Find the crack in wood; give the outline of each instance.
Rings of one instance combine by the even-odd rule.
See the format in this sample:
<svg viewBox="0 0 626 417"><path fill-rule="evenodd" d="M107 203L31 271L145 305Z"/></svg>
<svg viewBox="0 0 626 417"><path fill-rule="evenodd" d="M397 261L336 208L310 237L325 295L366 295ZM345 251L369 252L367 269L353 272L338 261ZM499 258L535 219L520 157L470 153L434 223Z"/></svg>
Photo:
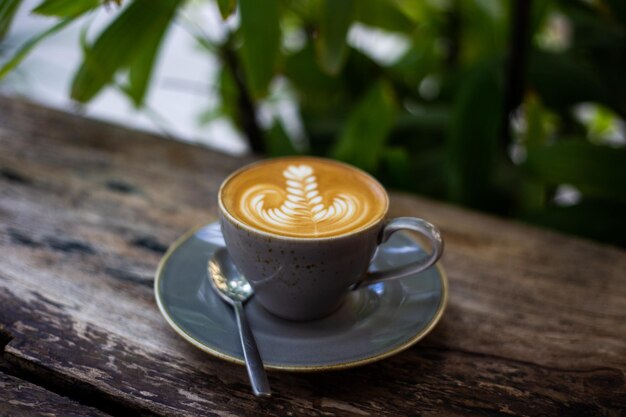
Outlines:
<svg viewBox="0 0 626 417"><path fill-rule="evenodd" d="M91 245L77 240L69 239L63 239L51 236L45 237L40 241L38 241L16 229L9 227L6 232L12 243L33 248L38 248L47 247L53 250L66 253L80 253L88 255L92 255L96 254L96 250Z"/></svg>
<svg viewBox="0 0 626 417"><path fill-rule="evenodd" d="M122 193L129 194L139 193L139 189L132 185L123 181L117 180L110 180L105 183L105 186L110 190Z"/></svg>
<svg viewBox="0 0 626 417"><path fill-rule="evenodd" d="M0 176L6 180L11 182L26 185L33 183L30 179L21 174L16 171L9 168L0 168Z"/></svg>
<svg viewBox="0 0 626 417"><path fill-rule="evenodd" d="M5 348L10 342L13 338L13 336L8 329L7 330L1 322L0 324L0 351L4 352Z"/></svg>
<svg viewBox="0 0 626 417"><path fill-rule="evenodd" d="M96 253L95 249L91 246L83 242L75 240L64 239L60 239L55 237L48 237L44 239L44 243L49 247L54 250L63 252L68 253L84 253L82 254L92 255Z"/></svg>
<svg viewBox="0 0 626 417"><path fill-rule="evenodd" d="M138 284L143 286L152 287L153 285L153 277L151 276L147 277L139 275L127 270L119 268L111 267L105 267L104 272L109 275L120 280L124 281Z"/></svg>
<svg viewBox="0 0 626 417"><path fill-rule="evenodd" d="M0 371L6 374L35 385L60 396L65 397L82 405L94 408L104 413L114 416L132 417L136 416L155 417L158 416L146 409L139 408L134 404L130 406L119 398L106 393L80 381L76 381L36 363L11 356L4 352L0 360Z"/></svg>
<svg viewBox="0 0 626 417"><path fill-rule="evenodd" d="M104 414L113 415L111 411L120 412L118 415L124 416L131 415L126 413L128 407L111 407L107 405L102 406L101 401L95 400L94 396L90 395L91 400L86 401L82 398L76 395L77 390L64 378L59 376L51 377L41 372L32 372L38 367L30 362L25 362L27 366L20 366L19 363L25 363L22 361L9 360L9 356L6 352L6 348L15 337L0 323L0 374L11 376L41 389L61 396L69 399L79 404L94 408ZM4 415L1 406L0 408L0 415ZM34 408L39 410L39 404ZM133 415L148 415L136 413Z"/></svg>
<svg viewBox="0 0 626 417"><path fill-rule="evenodd" d="M430 349L442 352L448 352L461 354L506 362L515 363L526 366L533 367L549 371L568 373L582 373L605 372L609 372L622 376L621 380L622 385L624 385L624 376L623 372L616 368L606 367L594 367L582 369L569 369L539 364L534 362L517 359L491 354L465 350L457 348L450 348L442 346L431 346L424 347L424 349Z"/></svg>
<svg viewBox="0 0 626 417"><path fill-rule="evenodd" d="M12 376L0 371L0 416L7 417L39 416L54 417L108 417L110 415L91 407L84 406L69 398L58 395L44 388L19 378Z"/></svg>
<svg viewBox="0 0 626 417"><path fill-rule="evenodd" d="M34 240L30 237L13 228L8 228L7 233L12 243L30 247L37 248L43 246L42 243L38 242Z"/></svg>
<svg viewBox="0 0 626 417"><path fill-rule="evenodd" d="M126 417L141 416L152 417L158 415L134 403L127 403L123 398L107 393L88 383L69 377L65 373L57 371L35 361L28 360L7 352L7 348L15 338L13 334L0 323L0 372L6 374L35 385L53 393L70 399L82 405L94 408L109 415ZM34 302L32 307L45 312L44 303Z"/></svg>
<svg viewBox="0 0 626 417"><path fill-rule="evenodd" d="M158 254L164 254L167 250L167 246L159 242L155 237L151 236L142 236L134 239L130 242L132 245L154 252Z"/></svg>

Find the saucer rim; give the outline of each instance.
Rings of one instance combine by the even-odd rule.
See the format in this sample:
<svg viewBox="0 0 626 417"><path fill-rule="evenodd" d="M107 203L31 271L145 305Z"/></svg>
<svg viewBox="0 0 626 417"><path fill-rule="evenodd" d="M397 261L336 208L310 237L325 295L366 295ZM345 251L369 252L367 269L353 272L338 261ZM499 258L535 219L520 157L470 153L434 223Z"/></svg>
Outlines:
<svg viewBox="0 0 626 417"><path fill-rule="evenodd" d="M434 266L438 269L442 291L442 295L436 312L432 319L418 332L410 339L400 345L379 354L355 360L328 365L283 365L268 363L264 363L265 370L288 372L318 372L348 369L376 362L397 354L409 348L422 339L434 329L441 319L447 307L449 294L449 287L447 274L439 261ZM184 331L172 318L163 303L159 289L159 285L164 267L170 257L177 249L200 229L219 222L218 221L201 224L190 229L172 243L159 262L155 275L154 284L155 299L160 312L172 329L182 338L197 348L211 355L223 360L240 365L245 365L244 360L213 348L209 347ZM415 239L409 238L419 245Z"/></svg>

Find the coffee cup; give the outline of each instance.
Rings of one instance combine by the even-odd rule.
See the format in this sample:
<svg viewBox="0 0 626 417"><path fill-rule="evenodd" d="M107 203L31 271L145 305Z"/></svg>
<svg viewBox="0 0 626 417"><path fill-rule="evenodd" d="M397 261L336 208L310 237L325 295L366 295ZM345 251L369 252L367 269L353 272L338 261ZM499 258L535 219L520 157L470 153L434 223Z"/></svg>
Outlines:
<svg viewBox="0 0 626 417"><path fill-rule="evenodd" d="M370 175L350 165L327 159L311 157L286 157L265 160L243 167L231 175L223 182L218 194L218 202L221 227L228 252L239 271L244 274L255 292L255 299L270 312L285 319L306 320L321 318L337 309L350 291L378 282L402 278L419 272L433 265L442 255L443 241L437 228L423 219L408 217L386 219L390 199L382 185ZM377 247L399 230L410 230L423 235L430 243L432 253L407 265L384 271L370 271L369 266Z"/></svg>

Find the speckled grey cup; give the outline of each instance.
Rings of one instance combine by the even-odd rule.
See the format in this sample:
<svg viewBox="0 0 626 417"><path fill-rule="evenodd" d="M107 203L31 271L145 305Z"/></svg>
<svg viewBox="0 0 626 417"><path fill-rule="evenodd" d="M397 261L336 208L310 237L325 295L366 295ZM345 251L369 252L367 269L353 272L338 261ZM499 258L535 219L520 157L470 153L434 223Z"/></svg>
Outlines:
<svg viewBox="0 0 626 417"><path fill-rule="evenodd" d="M292 320L309 320L324 317L338 308L349 292L361 286L385 280L400 278L414 274L431 266L439 259L443 250L443 241L437 228L424 220L410 217L401 217L386 221L384 217L363 229L333 237L309 238L283 236L262 231L243 223L227 212L222 201L220 188L218 200L221 227L228 251L239 271L245 275L253 288L258 302L275 315ZM392 233L403 229L415 231L427 237L432 247L432 253L427 257L389 271L369 272L368 268L377 246L387 240ZM385 214L388 207L388 197L386 197Z"/></svg>

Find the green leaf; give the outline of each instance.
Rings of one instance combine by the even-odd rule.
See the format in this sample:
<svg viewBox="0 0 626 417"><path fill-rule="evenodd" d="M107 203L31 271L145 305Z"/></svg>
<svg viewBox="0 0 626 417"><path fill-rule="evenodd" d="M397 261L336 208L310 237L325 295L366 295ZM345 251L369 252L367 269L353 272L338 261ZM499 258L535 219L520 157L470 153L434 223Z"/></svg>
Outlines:
<svg viewBox="0 0 626 417"><path fill-rule="evenodd" d="M241 19L241 30L243 38L243 44L241 48L242 62L249 89L256 99L266 95L268 86L274 75L280 44L280 28L278 0L266 0L262 1L252 0L240 0L239 4Z"/></svg>
<svg viewBox="0 0 626 417"><path fill-rule="evenodd" d="M37 44L49 36L57 32L74 21L74 18L67 18L62 20L45 31L38 34L28 40L18 49L10 60L4 63L4 64L0 69L0 80L9 72L20 63Z"/></svg>
<svg viewBox="0 0 626 417"><path fill-rule="evenodd" d="M135 56L130 66L129 75L129 81L127 90L130 98L131 98L135 107L140 107L143 103L150 80L154 65L155 60L160 44L160 38L155 38L155 41L148 44Z"/></svg>
<svg viewBox="0 0 626 417"><path fill-rule="evenodd" d="M374 84L351 112L343 128L340 136L332 153L333 157L350 163L370 172L377 168L381 154L395 117L395 106L393 92L390 86L384 81L380 81Z"/></svg>
<svg viewBox="0 0 626 417"><path fill-rule="evenodd" d="M526 121L526 130L521 138L527 149L532 149L540 146L544 146L547 143L549 131L547 127L547 120L550 116L537 96L530 92L525 98L523 107ZM540 182L526 177L521 180L519 210L523 212L540 208L545 206L547 194L546 187Z"/></svg>
<svg viewBox="0 0 626 417"><path fill-rule="evenodd" d="M557 54L534 51L530 54L528 74L527 78L531 88L536 90L548 107L559 109L564 111L574 104L586 101L595 101L606 102L607 97L605 89L596 75L588 69L585 63L568 54Z"/></svg>
<svg viewBox="0 0 626 417"><path fill-rule="evenodd" d="M384 147L381 157L381 172L386 184L393 187L407 188L411 186L412 179L410 173L410 157L406 149L399 147Z"/></svg>
<svg viewBox="0 0 626 417"><path fill-rule="evenodd" d="M568 52L572 67L567 70L579 75L577 80L568 80L571 74L565 74L565 80L561 80L555 87L567 88L564 83L574 81L577 88L571 88L562 92L569 94L585 92L589 96L577 101L592 101L601 102L610 106L620 114L622 118L626 118L626 80L623 74L626 67L626 44L625 27L619 24L617 15L611 15L605 4L600 1L595 14L590 7L577 2L568 2L561 5L573 29L572 37L573 41Z"/></svg>
<svg viewBox="0 0 626 417"><path fill-rule="evenodd" d="M350 101L348 105L353 105L355 99L361 96L365 91L369 90L372 85L379 76L385 74L384 69L379 65L369 56L355 49L351 49L346 63L339 77L343 86L342 88L350 95ZM387 80L390 85L391 81ZM331 111L336 111L336 108Z"/></svg>
<svg viewBox="0 0 626 417"><path fill-rule="evenodd" d="M474 64L480 60L487 60L495 56L500 57L505 56L509 38L509 9L513 2L505 1L493 1L476 0L472 1L454 1L455 9L452 11L453 21L449 30L459 32L451 37L458 36L459 62L470 65Z"/></svg>
<svg viewBox="0 0 626 417"><path fill-rule="evenodd" d="M549 146L528 149L527 160L522 164L522 168L531 178L551 185L570 184L579 188L583 191L595 195L602 196L626 202L626 149L619 149L591 144L585 141L562 141Z"/></svg>
<svg viewBox="0 0 626 417"><path fill-rule="evenodd" d="M522 213L526 213L530 211L545 207L548 194L545 186L541 183L535 180L525 178L521 182L519 190L519 206L517 210Z"/></svg>
<svg viewBox="0 0 626 417"><path fill-rule="evenodd" d="M218 75L218 88L220 101L219 106L219 110L224 116L229 117L236 126L241 127L241 120L239 120L238 106L239 92L236 82L232 74L227 67L223 66Z"/></svg>
<svg viewBox="0 0 626 417"><path fill-rule="evenodd" d="M422 131L441 131L450 124L451 112L447 106L430 105L428 106L417 106L411 110L411 113L402 113L398 116L395 128L411 132Z"/></svg>
<svg viewBox="0 0 626 417"><path fill-rule="evenodd" d="M294 155L298 153L294 147L290 139L280 121L276 121L271 129L265 136L267 153L271 156L283 156Z"/></svg>
<svg viewBox="0 0 626 417"><path fill-rule="evenodd" d="M356 20L368 25L396 32L409 32L415 29L415 24L410 18L388 1L374 0L357 0L356 5L357 9L356 14Z"/></svg>
<svg viewBox="0 0 626 417"><path fill-rule="evenodd" d="M611 10L611 14L621 23L621 25L626 27L626 3L622 0L603 0L608 5Z"/></svg>
<svg viewBox="0 0 626 417"><path fill-rule="evenodd" d="M548 141L551 133L554 129L554 123L555 116L546 109L538 96L532 92L527 94L524 100L523 106L526 122L526 129L521 139L522 139L527 148L545 145Z"/></svg>
<svg viewBox="0 0 626 417"><path fill-rule="evenodd" d="M553 10L554 5L553 5L551 0L540 1L532 2L531 7L530 14L530 18L529 33L532 35L536 34L540 29L544 23L546 17L551 10Z"/></svg>
<svg viewBox="0 0 626 417"><path fill-rule="evenodd" d="M389 67L389 70L394 79L414 91L416 86L428 75L438 72L440 69L442 59L437 49L437 40L440 34L435 34L417 29L410 48L399 60Z"/></svg>
<svg viewBox="0 0 626 417"><path fill-rule="evenodd" d="M95 42L86 52L83 62L74 77L71 92L71 97L80 102L87 102L94 98L105 85L114 81L113 76L120 70L130 68L132 73L129 87L136 105L141 102L151 75L151 69L159 44L175 13L182 0L165 0L154 2L147 0L135 0L103 31Z"/></svg>
<svg viewBox="0 0 626 417"><path fill-rule="evenodd" d="M340 71L346 60L348 49L346 42L346 36L355 12L355 0L323 0L322 12L319 29L319 35L316 41L317 60L320 67L328 74L335 75Z"/></svg>
<svg viewBox="0 0 626 417"><path fill-rule="evenodd" d="M599 200L590 200L584 199L581 203L573 206L561 207L554 206L524 214L520 219L554 229L621 246L626 246L626 223L623 219L626 209L626 205L618 203Z"/></svg>
<svg viewBox="0 0 626 417"><path fill-rule="evenodd" d="M32 12L38 14L47 16L68 17L75 17L96 8L100 5L100 0L45 0L37 6Z"/></svg>
<svg viewBox="0 0 626 417"><path fill-rule="evenodd" d="M397 9L403 13L414 22L419 23L434 24L441 24L446 15L440 12L437 8L441 6L443 2L438 4L420 0L393 0L392 3Z"/></svg>
<svg viewBox="0 0 626 417"><path fill-rule="evenodd" d="M3 0L0 4L0 40L2 40L8 32L12 23L14 17L19 7L23 0Z"/></svg>
<svg viewBox="0 0 626 417"><path fill-rule="evenodd" d="M224 20L228 18L231 14L233 14L236 8L236 0L217 0L217 2L219 9L221 15Z"/></svg>
<svg viewBox="0 0 626 417"><path fill-rule="evenodd" d="M218 53L218 47L215 45L208 39L202 35L192 35L196 41L197 41L199 46L207 52L214 54Z"/></svg>
<svg viewBox="0 0 626 417"><path fill-rule="evenodd" d="M452 117L447 136L446 149L448 184L448 195L451 200L468 206L488 208L491 204L491 193L496 152L500 130L502 103L501 85L499 81L498 64L489 62L474 68L465 78L465 83L460 89L455 97Z"/></svg>
<svg viewBox="0 0 626 417"><path fill-rule="evenodd" d="M198 125L203 126L213 122L225 116L220 107L211 107L211 108L201 111L196 118Z"/></svg>
<svg viewBox="0 0 626 417"><path fill-rule="evenodd" d="M167 28L167 24L164 24L160 29L154 31L151 37L146 38L143 48L139 49L130 64L129 75L128 93L135 107L140 107L143 103L151 78L153 70L156 64L156 59L162 40Z"/></svg>
<svg viewBox="0 0 626 417"><path fill-rule="evenodd" d="M341 91L342 85L340 79L331 76L321 71L319 67L315 62L315 53L310 43L307 43L304 48L293 54L286 57L285 61L284 74L288 77L298 90L302 92L302 100L308 100L312 97L329 94L333 95Z"/></svg>

